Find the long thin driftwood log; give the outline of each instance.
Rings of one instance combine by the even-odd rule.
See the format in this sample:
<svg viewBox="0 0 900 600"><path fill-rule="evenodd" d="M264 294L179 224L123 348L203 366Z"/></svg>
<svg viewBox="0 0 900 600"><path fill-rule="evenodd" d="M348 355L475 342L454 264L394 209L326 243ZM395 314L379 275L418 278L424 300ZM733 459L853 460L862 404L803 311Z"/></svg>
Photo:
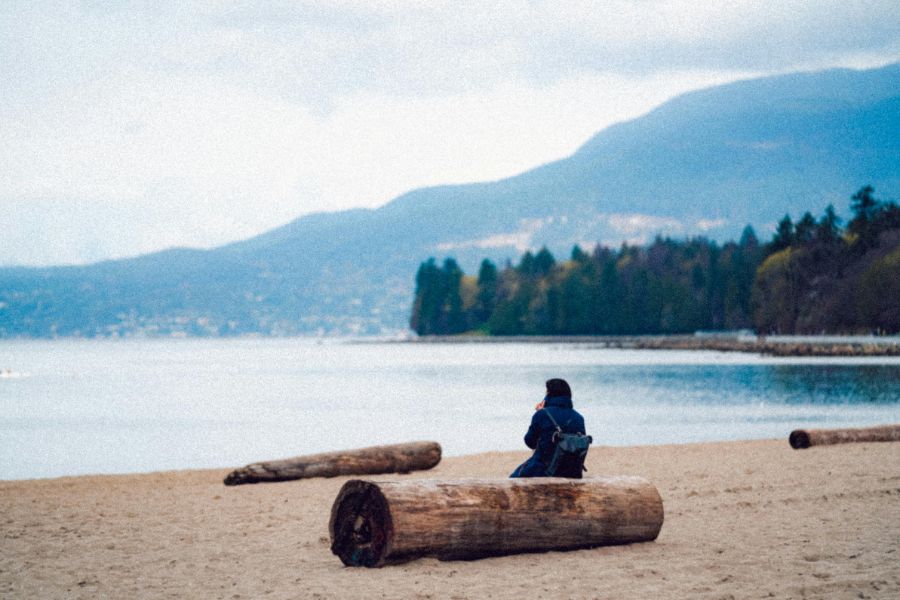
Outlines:
<svg viewBox="0 0 900 600"><path fill-rule="evenodd" d="M663 524L663 504L657 488L641 477L619 476L577 480L556 478L511 479L411 480L399 482L349 481L342 487L332 507L329 525L332 552L347 566L377 567L425 556L434 556L442 560L465 559L524 552L573 549L655 540Z"/></svg>
<svg viewBox="0 0 900 600"><path fill-rule="evenodd" d="M346 475L365 475L385 473L405 473L416 470L427 470L438 464L441 458L441 447L437 442L422 441L316 454L251 464L230 473L224 480L225 485L234 485L250 483L283 481L317 477L332 477Z"/></svg>
<svg viewBox="0 0 900 600"><path fill-rule="evenodd" d="M806 430L800 429L792 431L789 436L789 442L793 449L803 449L811 446L859 442L877 442L900 441L900 424L894 424L863 428L845 429L814 429Z"/></svg>

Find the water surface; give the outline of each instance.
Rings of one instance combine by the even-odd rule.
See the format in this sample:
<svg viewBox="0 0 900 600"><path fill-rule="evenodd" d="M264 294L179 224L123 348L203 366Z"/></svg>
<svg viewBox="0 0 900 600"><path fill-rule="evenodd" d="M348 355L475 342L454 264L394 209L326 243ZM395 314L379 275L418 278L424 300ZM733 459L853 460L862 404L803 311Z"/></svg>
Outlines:
<svg viewBox="0 0 900 600"><path fill-rule="evenodd" d="M446 456L493 450L525 449L521 440L546 379L561 376L572 384L576 408L584 414L590 432L600 445L658 444L758 438L785 438L793 428L860 426L900 422L900 358L771 358L735 353L601 349L585 344L422 344L323 342L301 339L236 340L0 341L0 480L94 473L119 473L174 469L239 466L254 461L374 444L426 439L440 441Z"/></svg>

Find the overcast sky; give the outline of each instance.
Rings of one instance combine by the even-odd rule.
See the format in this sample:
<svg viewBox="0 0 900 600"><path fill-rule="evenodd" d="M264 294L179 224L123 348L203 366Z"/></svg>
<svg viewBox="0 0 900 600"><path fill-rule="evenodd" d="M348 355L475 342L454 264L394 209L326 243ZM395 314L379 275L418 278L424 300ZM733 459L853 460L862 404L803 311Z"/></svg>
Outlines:
<svg viewBox="0 0 900 600"><path fill-rule="evenodd" d="M602 127L641 114L679 92L756 75L839 66L865 68L900 60L900 4L896 0L859 2L742 2L646 1L493 3L340 1L282 2L52 2L3 0L0 13L0 264L66 264L133 255L173 246L210 247L263 232L309 212L380 206L404 191L426 185L496 179L568 155Z"/></svg>

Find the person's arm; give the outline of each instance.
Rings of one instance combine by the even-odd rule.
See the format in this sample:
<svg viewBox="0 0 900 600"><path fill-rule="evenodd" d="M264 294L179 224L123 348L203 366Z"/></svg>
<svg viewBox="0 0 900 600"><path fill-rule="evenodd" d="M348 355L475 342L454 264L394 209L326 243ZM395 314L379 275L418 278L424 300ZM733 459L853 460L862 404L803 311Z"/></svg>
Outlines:
<svg viewBox="0 0 900 600"><path fill-rule="evenodd" d="M538 409L532 419L528 430L525 435L524 440L527 447L531 449L535 449L538 442L541 429L539 422L540 409ZM542 406L543 402L537 406Z"/></svg>

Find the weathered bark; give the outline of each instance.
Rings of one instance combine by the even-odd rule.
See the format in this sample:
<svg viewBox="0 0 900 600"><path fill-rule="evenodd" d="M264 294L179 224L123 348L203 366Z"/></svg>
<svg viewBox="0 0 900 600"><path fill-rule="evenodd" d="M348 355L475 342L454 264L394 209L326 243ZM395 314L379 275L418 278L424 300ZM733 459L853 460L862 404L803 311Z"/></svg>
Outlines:
<svg viewBox="0 0 900 600"><path fill-rule="evenodd" d="M662 500L656 488L645 479L625 476L581 479L551 478L441 481L435 480L413 480L398 482L348 481L341 489L333 505L329 525L332 551L348 566L376 567L424 556L434 556L443 560L466 559L523 552L573 549L655 540L664 521Z"/></svg>
<svg viewBox="0 0 900 600"><path fill-rule="evenodd" d="M789 438L790 445L795 449L803 449L811 446L858 442L877 442L900 441L900 424L850 429L815 429L807 430L799 429L791 432Z"/></svg>
<svg viewBox="0 0 900 600"><path fill-rule="evenodd" d="M358 449L317 454L251 464L230 473L224 480L225 485L235 485L249 483L282 481L316 477L332 477L346 475L360 475L386 473L404 473L416 470L427 470L438 464L441 458L441 448L438 443L423 441L370 447Z"/></svg>

